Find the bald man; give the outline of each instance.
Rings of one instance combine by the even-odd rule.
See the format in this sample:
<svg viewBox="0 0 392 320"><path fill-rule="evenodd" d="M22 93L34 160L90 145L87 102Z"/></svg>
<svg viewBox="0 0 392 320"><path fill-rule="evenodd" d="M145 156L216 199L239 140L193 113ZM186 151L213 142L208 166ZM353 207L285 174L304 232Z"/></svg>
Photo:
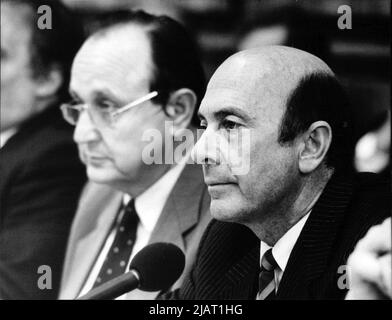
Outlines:
<svg viewBox="0 0 392 320"><path fill-rule="evenodd" d="M171 296L181 299L343 299L348 289L346 260L356 243L365 233L368 228L390 214L390 198L389 183L370 173L355 174L352 168L352 158L354 145L351 122L345 94L332 71L323 61L308 53L288 47L274 46L239 52L226 60L212 76L199 110L201 125L205 130L194 149L194 158L203 163L204 178L211 198L210 210L213 218L202 239L194 268L180 289ZM250 163L248 172L236 174L232 160L237 158ZM244 140L240 153L237 145L230 142L231 137L242 135L245 131L250 134L250 140ZM212 150L208 146L210 140L216 141L217 150ZM238 156L224 158L226 154Z"/></svg>

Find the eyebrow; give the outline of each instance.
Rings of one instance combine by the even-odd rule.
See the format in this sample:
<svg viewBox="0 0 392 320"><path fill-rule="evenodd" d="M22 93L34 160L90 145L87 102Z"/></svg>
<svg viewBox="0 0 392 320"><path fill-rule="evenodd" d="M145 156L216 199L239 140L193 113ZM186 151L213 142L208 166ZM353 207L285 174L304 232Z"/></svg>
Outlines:
<svg viewBox="0 0 392 320"><path fill-rule="evenodd" d="M118 100L115 96L110 90L97 90L92 92L94 99L112 99L114 102L118 102ZM76 92L71 89L69 89L69 92L72 98L78 100L83 101Z"/></svg>
<svg viewBox="0 0 392 320"><path fill-rule="evenodd" d="M213 112L213 116L214 118L219 120L219 121L230 115L233 115L238 117L248 122L253 120L256 117L252 116L251 116L244 112L244 110L237 107L232 106L229 106L221 108L217 111ZM205 120L205 118L203 114L199 111L198 116L201 120Z"/></svg>

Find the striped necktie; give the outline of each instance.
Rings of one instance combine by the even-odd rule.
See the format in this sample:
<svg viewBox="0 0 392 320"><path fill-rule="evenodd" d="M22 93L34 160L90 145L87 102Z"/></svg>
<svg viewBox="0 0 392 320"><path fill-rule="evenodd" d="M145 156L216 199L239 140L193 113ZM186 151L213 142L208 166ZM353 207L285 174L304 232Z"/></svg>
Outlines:
<svg viewBox="0 0 392 320"><path fill-rule="evenodd" d="M268 249L265 253L262 258L261 263L261 267L259 275L259 290L257 295L256 300L267 300L275 298L275 288L276 286L274 276L274 271L278 266L278 265L274 258L272 253L272 249Z"/></svg>
<svg viewBox="0 0 392 320"><path fill-rule="evenodd" d="M113 242L98 275L93 287L94 288L126 272L126 268L133 249L134 244L136 237L137 226L139 221L134 204L134 200L132 198L123 209L121 220L119 224L117 225L115 237Z"/></svg>

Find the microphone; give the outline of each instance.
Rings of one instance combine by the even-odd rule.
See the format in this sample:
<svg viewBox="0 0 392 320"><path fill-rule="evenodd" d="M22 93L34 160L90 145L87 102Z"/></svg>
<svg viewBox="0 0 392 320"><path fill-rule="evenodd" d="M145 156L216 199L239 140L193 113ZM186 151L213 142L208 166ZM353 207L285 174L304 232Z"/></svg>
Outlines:
<svg viewBox="0 0 392 320"><path fill-rule="evenodd" d="M158 291L168 289L181 275L185 266L185 257L182 251L176 246L170 243L155 243L147 246L135 255L129 267L129 272L110 280L77 299L78 300L107 300L114 299L124 294L137 288L144 291Z"/></svg>

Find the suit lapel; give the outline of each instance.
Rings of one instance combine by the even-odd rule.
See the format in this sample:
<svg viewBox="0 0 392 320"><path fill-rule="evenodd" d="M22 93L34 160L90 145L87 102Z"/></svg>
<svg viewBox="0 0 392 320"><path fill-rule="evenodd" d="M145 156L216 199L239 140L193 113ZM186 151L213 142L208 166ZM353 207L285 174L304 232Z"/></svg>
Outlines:
<svg viewBox="0 0 392 320"><path fill-rule="evenodd" d="M66 274L64 282L65 286L62 291L61 298L75 298L80 292L97 258L112 227L120 207L122 199L122 193L114 191L105 187L92 184L86 193L82 202L78 210L74 224L76 228L74 237L71 236L72 242L70 245L70 257L67 257L66 265L72 263Z"/></svg>
<svg viewBox="0 0 392 320"><path fill-rule="evenodd" d="M243 257L229 269L225 276L226 281L222 282L230 284L222 287L217 286L219 294L219 299L254 299L256 296L258 285L259 261L260 251L259 240L257 244Z"/></svg>
<svg viewBox="0 0 392 320"><path fill-rule="evenodd" d="M153 243L158 241L163 242L171 242L179 246L184 252L185 250L184 234L198 223L200 210L200 203L202 195L204 189L204 185L201 167L197 165L186 165L183 171L173 189L165 205L154 230L153 231L149 242Z"/></svg>
<svg viewBox="0 0 392 320"><path fill-rule="evenodd" d="M197 270L202 273L204 278L206 273L210 278L207 284L203 284L202 295L203 299L218 299L223 300L242 299L246 300L255 298L257 293L260 249L260 241L252 231L246 227L237 223L215 222L214 234L213 239L217 240L209 245L217 247L224 242L224 247L221 247L217 254L219 261L214 262L214 258L206 254L206 259L212 263L212 268L210 272L205 269ZM202 255L199 259L203 260Z"/></svg>
<svg viewBox="0 0 392 320"><path fill-rule="evenodd" d="M199 220L200 203L203 191L205 187L201 167L197 165L186 165L178 180L170 194L149 240L149 244L157 242L170 242L177 246L185 253L189 251L186 241L186 233L198 224ZM158 292L146 292L139 290L135 290L127 294L127 299L146 299L144 300L154 299L158 294ZM173 287L174 289L181 280L181 277ZM192 261L187 260L187 265Z"/></svg>
<svg viewBox="0 0 392 320"><path fill-rule="evenodd" d="M313 209L307 221L291 254L278 291L278 298L285 299L311 299L313 293L309 291L309 287L310 283L320 277L326 269L329 257L332 252L337 233L345 217L345 213L350 202L353 190L352 184L352 180L337 176L333 176L327 185L323 193Z"/></svg>

